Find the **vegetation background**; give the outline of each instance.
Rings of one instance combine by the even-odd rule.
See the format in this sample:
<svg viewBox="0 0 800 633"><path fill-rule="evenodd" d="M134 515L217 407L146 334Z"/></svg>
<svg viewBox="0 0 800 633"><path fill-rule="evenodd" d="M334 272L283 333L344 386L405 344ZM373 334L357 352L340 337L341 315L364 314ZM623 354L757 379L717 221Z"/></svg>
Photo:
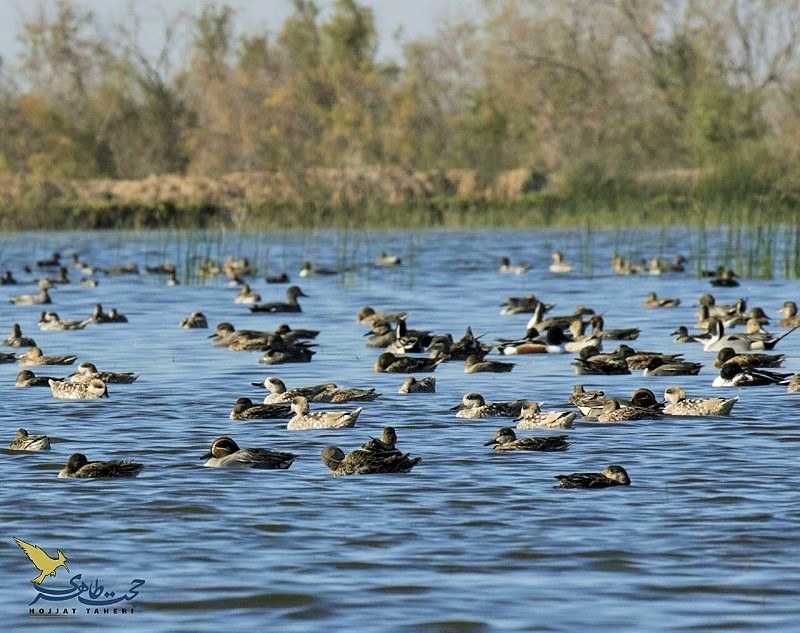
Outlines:
<svg viewBox="0 0 800 633"><path fill-rule="evenodd" d="M294 0L292 13L276 33L239 32L234 8L213 2L162 19L162 50L153 56L142 45L142 20L132 2L129 17L109 29L100 29L92 13L66 0L60 0L29 9L21 30L19 59L0 60L0 228L232 225L236 227L306 226L551 225L695 222L704 224L790 222L795 226L800 194L800 0L482 0L478 13L440 26L434 37L406 43L398 60L377 59L378 36L372 11L354 0L335 0L324 16L310 0Z"/></svg>

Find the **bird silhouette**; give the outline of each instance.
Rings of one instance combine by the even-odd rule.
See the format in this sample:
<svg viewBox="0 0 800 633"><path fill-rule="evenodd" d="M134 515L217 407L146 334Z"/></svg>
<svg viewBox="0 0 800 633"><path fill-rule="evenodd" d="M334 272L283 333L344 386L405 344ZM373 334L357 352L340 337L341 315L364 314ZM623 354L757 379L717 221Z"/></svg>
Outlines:
<svg viewBox="0 0 800 633"><path fill-rule="evenodd" d="M41 572L39 576L31 580L32 583L41 584L47 575L55 577L57 568L62 566L69 572L66 562L67 559L61 551L57 549L57 558L52 558L43 550L37 546L27 543L17 538L13 538L16 542L26 554L36 568Z"/></svg>

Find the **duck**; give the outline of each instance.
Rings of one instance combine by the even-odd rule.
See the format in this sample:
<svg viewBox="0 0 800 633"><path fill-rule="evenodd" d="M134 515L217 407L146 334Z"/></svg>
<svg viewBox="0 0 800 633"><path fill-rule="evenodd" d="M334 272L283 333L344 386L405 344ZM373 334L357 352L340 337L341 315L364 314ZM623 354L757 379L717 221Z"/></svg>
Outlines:
<svg viewBox="0 0 800 633"><path fill-rule="evenodd" d="M526 263L519 265L511 265L509 257L504 256L499 259L500 263L499 272L505 274L522 274L526 273L531 269L531 265Z"/></svg>
<svg viewBox="0 0 800 633"><path fill-rule="evenodd" d="M557 274L565 274L571 272L572 266L564 260L563 254L559 251L556 251L551 254L552 263L549 267L549 272Z"/></svg>
<svg viewBox="0 0 800 633"><path fill-rule="evenodd" d="M53 331L80 330L84 329L89 320L62 320L58 314L52 310L48 312L40 312L40 316L37 324L41 331Z"/></svg>
<svg viewBox="0 0 800 633"><path fill-rule="evenodd" d="M53 397L59 399L77 400L107 398L109 398L106 383L99 379L94 378L85 382L74 382L49 380L49 384Z"/></svg>
<svg viewBox="0 0 800 633"><path fill-rule="evenodd" d="M508 297L501 305L500 315L510 315L522 313L533 313L540 304L542 305L541 314L542 315L554 307L552 304L545 304L532 294L522 297Z"/></svg>
<svg viewBox="0 0 800 633"><path fill-rule="evenodd" d="M602 339L594 333L585 336L585 328L586 324L582 321L577 319L572 321L569 327L571 340L564 343L564 350L567 352L579 352L585 348L602 348Z"/></svg>
<svg viewBox="0 0 800 633"><path fill-rule="evenodd" d="M466 357L472 354L480 356L485 356L493 347L480 342L480 337L475 337L471 327L467 326L465 333L459 341L453 341L453 337L450 333L433 337L425 351L431 352L431 358L442 358L448 361L465 361Z"/></svg>
<svg viewBox="0 0 800 633"><path fill-rule="evenodd" d="M180 281L178 280L176 272L172 271L174 272L169 273L169 275L167 281L165 282L167 287L174 287L178 285L180 285Z"/></svg>
<svg viewBox="0 0 800 633"><path fill-rule="evenodd" d="M26 352L17 356L20 366L58 365L72 365L77 358L77 355L44 355L42 351L39 347L32 347Z"/></svg>
<svg viewBox="0 0 800 633"><path fill-rule="evenodd" d="M373 367L375 372L384 373L416 373L423 372L425 373L434 371L442 361L441 359L435 359L404 356L397 356L388 352L384 352L377 359Z"/></svg>
<svg viewBox="0 0 800 633"><path fill-rule="evenodd" d="M124 264L112 267L108 270L108 274L113 275L137 275L141 273L137 264L133 262L129 262Z"/></svg>
<svg viewBox="0 0 800 633"><path fill-rule="evenodd" d="M80 453L75 453L70 456L64 469L59 472L58 478L112 478L135 477L145 468L143 464L129 460L89 461L85 455Z"/></svg>
<svg viewBox="0 0 800 633"><path fill-rule="evenodd" d="M396 313L392 313L376 312L371 306L365 306L359 310L357 317L358 323L365 324L371 324L377 321L388 322L394 322L403 318L407 318L408 314L406 312Z"/></svg>
<svg viewBox="0 0 800 633"><path fill-rule="evenodd" d="M735 278L739 276L735 272L729 269L723 270L722 274L714 278L709 282L711 286L718 287L738 287L739 283Z"/></svg>
<svg viewBox="0 0 800 633"><path fill-rule="evenodd" d="M685 265L689 261L681 255L676 255L672 262L667 261L663 259L655 257L650 260L647 266L648 272L653 275L659 275L664 273L681 272L685 272Z"/></svg>
<svg viewBox="0 0 800 633"><path fill-rule="evenodd" d="M519 417L514 420L518 423L516 429L521 430L542 428L561 429L567 429L572 428L576 416L574 412L560 411L542 411L541 407L542 403L529 401L524 403L520 413Z"/></svg>
<svg viewBox="0 0 800 633"><path fill-rule="evenodd" d="M787 393L793 393L800 392L800 374L795 374L791 379L788 385L787 389Z"/></svg>
<svg viewBox="0 0 800 633"><path fill-rule="evenodd" d="M602 473L573 473L565 475L558 475L555 477L559 482L558 487L563 488L598 489L619 486L626 486L630 485L630 479L625 469L619 465L613 464L606 467Z"/></svg>
<svg viewBox="0 0 800 633"><path fill-rule="evenodd" d="M46 268L59 267L61 264L61 253L57 251L52 254L50 258L43 259L36 262L37 267L42 268Z"/></svg>
<svg viewBox="0 0 800 633"><path fill-rule="evenodd" d="M58 382L64 381L66 379L46 376L36 376L31 370L23 370L18 373L15 383L15 387L19 388L42 387L49 387L49 382L52 380Z"/></svg>
<svg viewBox="0 0 800 633"><path fill-rule="evenodd" d="M79 284L84 287L94 288L98 287L99 283L97 280L85 277L82 276L79 280Z"/></svg>
<svg viewBox="0 0 800 633"><path fill-rule="evenodd" d="M689 334L688 328L685 326L679 326L670 334L675 336L672 342L679 343L690 343L699 342L697 338Z"/></svg>
<svg viewBox="0 0 800 633"><path fill-rule="evenodd" d="M14 323L9 336L3 343L3 345L14 348L27 347L36 347L36 343L32 338L23 336L20 325L18 323Z"/></svg>
<svg viewBox="0 0 800 633"><path fill-rule="evenodd" d="M622 406L617 399L611 398L604 403L603 412L597 418L598 422L605 423L624 421L629 421L647 419L657 419L663 416L661 413L654 409L634 405L630 406Z"/></svg>
<svg viewBox="0 0 800 633"><path fill-rule="evenodd" d="M166 262L162 264L158 264L154 266L145 266L146 272L150 274L168 274L176 272L176 265L170 262Z"/></svg>
<svg viewBox="0 0 800 633"><path fill-rule="evenodd" d="M573 390L568 400L569 403L575 405L579 410L583 417L592 418L596 418L602 411L606 399L604 391L598 390L586 391L583 385L578 384L573 386Z"/></svg>
<svg viewBox="0 0 800 633"><path fill-rule="evenodd" d="M290 406L280 403L258 404L254 404L250 398L243 397L238 399L229 415L230 420L290 418L291 416L291 410Z"/></svg>
<svg viewBox="0 0 800 633"><path fill-rule="evenodd" d="M396 340L396 332L389 322L383 321L376 321L372 323L371 328L364 336L369 337L366 343L366 347L377 348L386 348Z"/></svg>
<svg viewBox="0 0 800 633"><path fill-rule="evenodd" d="M680 305L680 299L676 298L658 298L655 292L650 292L644 301L641 305L646 308L657 308L676 307Z"/></svg>
<svg viewBox="0 0 800 633"><path fill-rule="evenodd" d="M730 316L730 317L723 319L723 323L726 328L732 328L741 325L746 325L751 322L753 322L761 326L771 323L769 318L761 307L755 306L747 312L738 313Z"/></svg>
<svg viewBox="0 0 800 633"><path fill-rule="evenodd" d="M412 376L408 376L401 385L397 392L400 394L428 393L435 393L436 380L435 377L428 377L417 379Z"/></svg>
<svg viewBox="0 0 800 633"><path fill-rule="evenodd" d="M244 283L234 298L234 303L239 304L255 304L261 302L261 294L251 290L250 284Z"/></svg>
<svg viewBox="0 0 800 633"><path fill-rule="evenodd" d="M371 437L366 443L362 445L361 450L376 453L385 454L389 453L400 454L402 453L396 448L397 438L396 430L391 425L383 428L380 438Z"/></svg>
<svg viewBox="0 0 800 633"><path fill-rule="evenodd" d="M533 314L526 325L526 329L536 328L542 331L549 327L556 327L562 329L569 328L573 321L578 320L582 320L584 316L592 316L595 314L593 310L580 304L576 308L574 314L553 316L543 319L544 315L548 306L540 302L533 310Z"/></svg>
<svg viewBox="0 0 800 633"><path fill-rule="evenodd" d="M542 451L546 452L553 451L563 451L567 449L569 445L567 439L568 435L562 435L547 437L529 437L517 438L513 428L505 427L498 430L494 435L493 439L485 443L484 446L494 445L494 450L499 451Z"/></svg>
<svg viewBox="0 0 800 633"><path fill-rule="evenodd" d="M310 362L313 356L317 352L299 344L292 344L294 345L284 347L280 349L271 348L266 350L259 359L258 363L269 365L273 365L289 363L303 363Z"/></svg>
<svg viewBox="0 0 800 633"><path fill-rule="evenodd" d="M719 375L712 381L712 386L717 387L746 387L763 386L775 384L782 385L788 385L791 373L782 373L752 368L746 369L737 363L728 361L721 366Z"/></svg>
<svg viewBox="0 0 800 633"><path fill-rule="evenodd" d="M299 277L308 277L316 275L327 276L336 275L343 271L326 268L317 268L309 261L304 261L301 265L301 269L299 272Z"/></svg>
<svg viewBox="0 0 800 633"><path fill-rule="evenodd" d="M283 323L277 327L274 333L279 336L285 343L290 344L300 341L307 341L315 339L319 335L319 331L315 330L298 328L292 328L288 323Z"/></svg>
<svg viewBox="0 0 800 633"><path fill-rule="evenodd" d="M281 284L290 282L290 278L286 272L282 272L280 273L266 276L265 280L267 284Z"/></svg>
<svg viewBox="0 0 800 633"><path fill-rule="evenodd" d="M359 407L352 412L338 411L322 411L310 412L307 399L299 395L292 401L291 408L295 415L287 425L287 430L333 429L353 427L363 409Z"/></svg>
<svg viewBox="0 0 800 633"><path fill-rule="evenodd" d="M716 352L725 347L730 347L737 353L762 350L771 350L784 338L796 330L799 326L794 327L779 337L770 337L764 333L751 332L749 327L747 334L725 334L724 324L717 318L712 318L709 323L708 330L711 337L704 345L703 349L707 352Z"/></svg>
<svg viewBox="0 0 800 633"><path fill-rule="evenodd" d="M778 325L781 327L795 327L800 325L800 315L798 315L798 307L796 303L792 301L787 301L782 305L784 306L777 311L785 316L779 321Z"/></svg>
<svg viewBox="0 0 800 633"><path fill-rule="evenodd" d="M297 286L290 286L286 291L287 302L283 302L259 303L250 307L250 311L256 313L260 312L279 313L298 313L303 312L298 302L298 297L309 297Z"/></svg>
<svg viewBox="0 0 800 633"><path fill-rule="evenodd" d="M699 305L708 307L710 317L727 318L736 314L746 312L747 308L747 302L745 298L740 298L733 304L723 305L717 304L714 296L709 293L705 293L699 297Z"/></svg>
<svg viewBox="0 0 800 633"><path fill-rule="evenodd" d="M212 443L209 452L202 456L201 459L207 459L203 466L216 468L255 469L288 469L298 456L292 453L276 451L264 448L249 448L241 449L233 438L227 436L222 436L215 439Z"/></svg>
<svg viewBox="0 0 800 633"><path fill-rule="evenodd" d="M697 375L702 367L701 363L678 360L672 361L666 361L660 357L653 357L643 371L643 376L665 376L688 375Z"/></svg>
<svg viewBox="0 0 800 633"><path fill-rule="evenodd" d="M378 453L361 449L357 449L346 455L341 449L335 446L326 446L322 451L321 460L334 476L392 473L406 473L411 470L421 461L421 457L411 457L407 454L397 453Z"/></svg>
<svg viewBox="0 0 800 633"><path fill-rule="evenodd" d="M120 323L127 323L128 321L126 316L118 312L117 308L111 308L108 313L104 312L102 305L98 303L94 307L92 315L87 320L87 322L99 324Z"/></svg>
<svg viewBox="0 0 800 633"><path fill-rule="evenodd" d="M498 347L499 352L504 355L537 354L564 354L567 350L567 339L563 331L559 328L551 327L544 330L544 340L538 336L538 332L534 328L526 332L526 338L515 341L501 343ZM534 338L528 338L532 333L537 333Z"/></svg>
<svg viewBox="0 0 800 633"><path fill-rule="evenodd" d="M629 375L631 372L625 359L617 355L600 355L597 347L591 346L581 350L578 357L571 363L574 368L575 375Z"/></svg>
<svg viewBox="0 0 800 633"><path fill-rule="evenodd" d="M7 270L0 278L0 285L16 285L18 284L17 280L13 276L11 271Z"/></svg>
<svg viewBox="0 0 800 633"><path fill-rule="evenodd" d="M473 392L464 395L460 403L449 410L457 412L455 417L471 419L489 417L510 417L514 418L520 416L524 403L523 399L510 402L497 402L487 403L482 395Z"/></svg>
<svg viewBox="0 0 800 633"><path fill-rule="evenodd" d="M140 375L132 372L100 372L94 364L90 362L83 362L77 367L76 373L69 377L69 382L87 382L97 378L107 384L130 384L136 381Z"/></svg>
<svg viewBox="0 0 800 633"><path fill-rule="evenodd" d="M594 315L589 319L589 323L593 328L592 337L604 340L633 340L637 339L641 332L639 328L627 328L608 330L604 330L604 318L600 315Z"/></svg>
<svg viewBox="0 0 800 633"><path fill-rule="evenodd" d="M342 388L332 385L315 395L310 399L314 402L339 404L354 401L373 401L382 395L376 392L375 388L364 389L362 388Z"/></svg>
<svg viewBox="0 0 800 633"><path fill-rule="evenodd" d="M180 322L180 327L183 329L204 329L208 328L208 322L206 316L201 312L194 312Z"/></svg>
<svg viewBox="0 0 800 633"><path fill-rule="evenodd" d="M465 361L465 366L464 373L482 373L486 372L493 373L506 373L513 370L515 363L511 363L496 361L489 361L483 360L474 354L467 357Z"/></svg>
<svg viewBox="0 0 800 633"><path fill-rule="evenodd" d="M336 389L339 387L334 383L328 383L310 386L287 389L284 381L279 378L270 376L266 378L262 383L255 382L251 383L253 386L262 387L269 391L268 395L264 398L264 404L289 403L297 396L302 396L307 398L311 398L324 391L331 389Z"/></svg>
<svg viewBox="0 0 800 633"><path fill-rule="evenodd" d="M728 362L734 362L746 369L754 368L758 367L763 368L780 368L787 357L783 354L747 353L738 354L730 347L724 347L718 351L717 356L713 364L714 367L719 368L724 364Z"/></svg>
<svg viewBox="0 0 800 633"><path fill-rule="evenodd" d="M256 340L261 342L266 346L271 345L275 340L275 334L271 332L256 330L238 330L230 322L221 322L216 325L214 333L208 336L209 339L213 339L212 347L229 347L233 345L237 345L241 348L242 341L251 341Z"/></svg>
<svg viewBox="0 0 800 633"><path fill-rule="evenodd" d="M51 450L50 438L46 435L29 435L26 429L20 428L17 432L15 437L9 445L9 450L18 451L28 451Z"/></svg>
<svg viewBox="0 0 800 633"><path fill-rule="evenodd" d="M400 257L396 255L390 255L385 251L381 251L380 255L376 258L375 262L375 266L381 268L392 267L400 265L402 261Z"/></svg>
<svg viewBox="0 0 800 633"><path fill-rule="evenodd" d="M665 390L664 397L667 404L662 411L667 415L689 416L696 417L714 415L728 415L739 400L738 396L729 399L719 398L688 398L683 388L676 386L671 386Z"/></svg>
<svg viewBox="0 0 800 633"><path fill-rule="evenodd" d="M35 295L28 294L13 296L9 299L10 303L17 305L32 305L49 304L53 303L47 291L53 286L47 279L42 279L38 281L39 293Z"/></svg>

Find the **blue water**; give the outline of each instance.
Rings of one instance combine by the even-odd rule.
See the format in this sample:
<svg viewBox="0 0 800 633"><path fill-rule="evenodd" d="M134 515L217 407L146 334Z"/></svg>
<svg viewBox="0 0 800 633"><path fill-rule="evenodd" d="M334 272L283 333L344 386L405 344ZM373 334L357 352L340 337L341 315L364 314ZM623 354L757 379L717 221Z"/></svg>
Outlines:
<svg viewBox="0 0 800 633"><path fill-rule="evenodd" d="M53 451L34 454L0 453L0 575L0 620L11 630L58 628L191 631L254 630L528 631L657 630L794 631L800 620L800 501L797 472L800 398L778 387L744 390L730 418L672 419L604 425L577 422L564 453L494 454L485 445L504 419L458 420L449 409L471 390L492 400L535 399L562 408L575 382L624 397L641 385L660 393L670 384L682 384L691 395L711 395L714 370L699 346L672 344L669 334L678 324L693 325L697 297L710 289L706 280L683 275L616 277L609 270L609 256L621 236L599 232L588 246L570 232L522 231L444 232L357 234L44 234L5 236L0 244L0 269L31 280L20 268L60 248L98 264L177 262L184 284L170 289L158 275L104 277L94 289L73 284L51 291L61 318L87 317L96 302L127 314L130 324L93 326L77 332L38 332L38 308L12 306L4 299L34 287L0 287L0 329L17 322L48 353L73 353L105 370L142 372L134 385L110 385L108 401L55 401L47 389L15 389L16 364L0 365L3 446L20 426L54 437ZM379 350L367 349L355 315L361 306L410 312L409 326L461 336L467 324L486 339L523 334L528 315L498 316L504 297L530 293L556 305L555 313L568 313L580 302L604 313L607 327L641 327L637 348L674 351L707 363L699 376L676 379L640 376L576 377L570 365L572 355L518 358L513 373L465 375L460 362L438 368L436 394L404 396L395 393L404 376L371 371ZM333 381L345 386L376 387L384 396L366 405L355 429L289 432L281 420L231 421L227 416L236 397L264 395L249 384L272 374L291 386ZM29 616L36 572L12 537L66 554L71 574L61 569L44 586L64 587L77 572L122 594L134 578L144 579L133 615L89 615L77 600L33 607L77 607L77 615L52 619ZM259 354L210 347L207 330L181 330L177 323L195 309L241 328L273 329L282 322L322 330L313 362L269 368L257 362ZM301 315L251 315L224 280L198 280L186 274L191 255L248 255L261 269L251 284L266 300L282 300L285 286L266 286L263 274L286 270L308 295ZM332 478L319 459L320 450L331 442L351 451L390 423L397 428L400 448L424 459L411 474ZM228 433L242 446L265 446L300 454L290 471L230 471L200 467L211 440ZM72 452L85 452L90 459L130 458L147 464L137 480L57 480L57 473ZM785 299L798 300L800 282L745 280L740 288L715 291L719 303L745 296L773 317ZM632 486L593 492L555 489L555 474L600 470L610 462L626 466ZM643 256L680 252L681 238L641 232L622 246ZM354 265L355 271L344 276L297 279L296 274L305 257L323 265ZM683 299L677 310L645 310L638 306L649 290ZM503 254L535 264L529 275L499 275L496 258ZM567 277L545 272L554 247L580 266ZM377 270L363 266L385 248L406 260L399 269ZM789 356L785 371L800 371L799 332L778 347Z"/></svg>

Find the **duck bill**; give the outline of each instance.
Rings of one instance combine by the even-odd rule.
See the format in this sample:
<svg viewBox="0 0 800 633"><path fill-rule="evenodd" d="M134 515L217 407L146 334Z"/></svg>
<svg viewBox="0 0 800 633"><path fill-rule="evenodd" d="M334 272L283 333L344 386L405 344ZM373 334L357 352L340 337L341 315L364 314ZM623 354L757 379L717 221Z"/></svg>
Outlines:
<svg viewBox="0 0 800 633"><path fill-rule="evenodd" d="M213 457L213 456L210 450L207 453L197 458L199 460L205 459L209 459Z"/></svg>
<svg viewBox="0 0 800 633"><path fill-rule="evenodd" d="M211 339L220 338L220 335L216 333L210 334L212 335L207 336L207 339Z"/></svg>
<svg viewBox="0 0 800 633"><path fill-rule="evenodd" d="M484 442L484 446L488 446L496 444L498 444L498 440L494 439L485 443Z"/></svg>
<svg viewBox="0 0 800 633"><path fill-rule="evenodd" d="M252 386L261 388L265 388L263 382L251 382L251 384Z"/></svg>
<svg viewBox="0 0 800 633"><path fill-rule="evenodd" d="M463 405L460 403L459 404L453 407L449 408L450 411L457 411L462 409Z"/></svg>

